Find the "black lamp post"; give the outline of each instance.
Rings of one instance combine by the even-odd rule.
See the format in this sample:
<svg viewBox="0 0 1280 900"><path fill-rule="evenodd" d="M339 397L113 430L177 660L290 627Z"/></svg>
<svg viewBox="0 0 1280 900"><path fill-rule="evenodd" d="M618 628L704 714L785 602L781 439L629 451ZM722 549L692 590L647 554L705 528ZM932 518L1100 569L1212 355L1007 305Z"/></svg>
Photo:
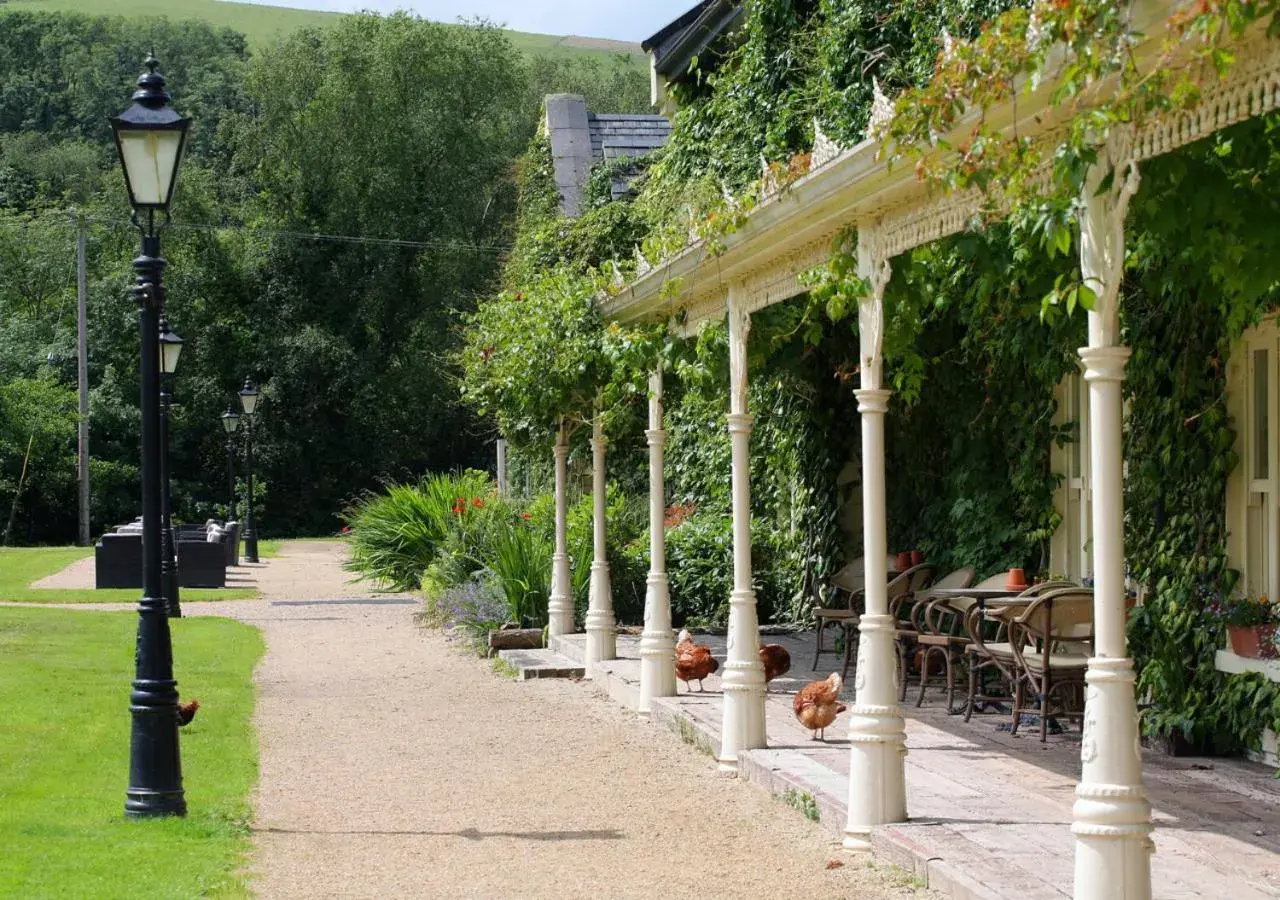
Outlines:
<svg viewBox="0 0 1280 900"><path fill-rule="evenodd" d="M238 392L245 417L245 428L247 489L244 538L245 544L245 558L248 563L259 563L257 537L253 518L254 495L253 451L253 426L254 416L259 397L259 392L250 377L246 377L243 388Z"/></svg>
<svg viewBox="0 0 1280 900"><path fill-rule="evenodd" d="M132 290L139 304L141 405L143 548L143 595L139 603L134 682L130 698L131 726L130 772L124 813L131 817L184 815L187 810L182 781L178 731L178 694L173 672L171 638L161 576L162 545L161 534L162 494L160 472L160 377L159 314L163 290L161 277L166 261L161 257L156 213L167 218L189 122L172 108L154 57L146 59L147 71L139 77L130 107L111 121L135 222L142 236L142 252L133 264L136 275Z"/></svg>
<svg viewBox="0 0 1280 900"><path fill-rule="evenodd" d="M160 425L161 435L160 474L162 489L162 588L166 602L168 615L172 618L181 617L180 597L175 543L171 519L172 507L170 464L171 379L174 374L183 343L182 339L170 329L167 319L161 314L159 329L160 361Z"/></svg>
<svg viewBox="0 0 1280 900"><path fill-rule="evenodd" d="M227 434L227 454L229 489L228 522L235 520L236 514L236 493L234 459L235 447L234 436L239 424L240 417L230 405L227 410L221 417L222 424Z"/></svg>

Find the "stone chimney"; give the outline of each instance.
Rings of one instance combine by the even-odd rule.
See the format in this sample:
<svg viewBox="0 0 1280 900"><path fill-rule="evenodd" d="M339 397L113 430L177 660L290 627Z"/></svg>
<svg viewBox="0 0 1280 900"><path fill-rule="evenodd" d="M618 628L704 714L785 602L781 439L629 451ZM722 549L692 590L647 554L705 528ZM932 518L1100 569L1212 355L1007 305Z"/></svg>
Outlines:
<svg viewBox="0 0 1280 900"><path fill-rule="evenodd" d="M585 98L575 94L553 94L545 97L545 126L550 144L556 184L562 199L562 210L566 216L576 217L582 212L582 192L589 178L593 160L592 142Z"/></svg>

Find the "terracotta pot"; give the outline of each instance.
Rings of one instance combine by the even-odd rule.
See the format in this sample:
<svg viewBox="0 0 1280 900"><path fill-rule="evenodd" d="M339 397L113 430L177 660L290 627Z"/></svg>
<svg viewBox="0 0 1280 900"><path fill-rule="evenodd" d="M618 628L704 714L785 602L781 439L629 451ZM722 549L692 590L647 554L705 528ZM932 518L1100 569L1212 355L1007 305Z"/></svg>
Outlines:
<svg viewBox="0 0 1280 900"><path fill-rule="evenodd" d="M908 551L898 552L896 559L896 570L900 573L904 572L912 566L911 553Z"/></svg>
<svg viewBox="0 0 1280 900"><path fill-rule="evenodd" d="M910 559L913 566L922 564L924 561L924 556L921 550L912 550L910 553Z"/></svg>
<svg viewBox="0 0 1280 900"><path fill-rule="evenodd" d="M1006 590L1020 590L1028 587L1025 576L1025 571L1021 568L1011 568L1008 572L1005 585Z"/></svg>
<svg viewBox="0 0 1280 900"><path fill-rule="evenodd" d="M1275 640L1276 624L1253 626L1227 626L1232 651L1238 656L1250 658L1275 659L1277 655Z"/></svg>

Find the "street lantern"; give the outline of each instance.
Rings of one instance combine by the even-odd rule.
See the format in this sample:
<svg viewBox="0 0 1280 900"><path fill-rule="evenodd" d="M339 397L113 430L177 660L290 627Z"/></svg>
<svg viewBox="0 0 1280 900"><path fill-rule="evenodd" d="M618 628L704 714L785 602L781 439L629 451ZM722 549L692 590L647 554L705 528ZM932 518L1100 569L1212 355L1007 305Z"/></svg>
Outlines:
<svg viewBox="0 0 1280 900"><path fill-rule="evenodd" d="M165 505L164 423L162 419L160 318L164 300L162 274L167 262L161 257L155 212L168 213L189 122L173 109L155 58L149 55L128 109L111 121L136 224L142 235L140 256L134 260L135 282L132 291L139 306L141 411L142 590L139 603L134 679L130 696L131 730L129 781L124 812L130 817L180 816L186 813L178 734L178 690L174 677L168 601L164 585L165 561L163 517Z"/></svg>
<svg viewBox="0 0 1280 900"><path fill-rule="evenodd" d="M246 377L243 388L239 392L239 396L244 413L249 416L254 415L259 397L259 392L250 377Z"/></svg>
<svg viewBox="0 0 1280 900"><path fill-rule="evenodd" d="M255 418L255 413L259 398L259 391L250 377L246 377L243 388L238 393L245 416L246 436L245 434L246 500L244 537L246 563L259 563L257 536L254 519L253 429Z"/></svg>
<svg viewBox="0 0 1280 900"><path fill-rule="evenodd" d="M171 203L190 121L172 108L163 76L157 72L158 61L150 54L145 62L148 71L140 76L129 108L110 120L123 170L131 205L136 210L167 212Z"/></svg>
<svg viewBox="0 0 1280 900"><path fill-rule="evenodd" d="M229 501L227 519L228 523L236 520L236 490L235 467L235 440L234 436L240 423L240 415L229 405L226 412L222 414L221 421L227 436L227 464L229 491ZM235 556L235 564L239 566L239 546L237 541Z"/></svg>
<svg viewBox="0 0 1280 900"><path fill-rule="evenodd" d="M183 344L183 340L171 330L167 319L162 317L160 321L159 339L161 357L160 361L162 374L171 375L175 373L176 368Z"/></svg>
<svg viewBox="0 0 1280 900"><path fill-rule="evenodd" d="M172 395L170 383L175 372L183 341L170 327L167 319L161 310L158 333L160 360L160 408L161 446L160 465L162 493L161 527L162 531L162 583L168 614L172 618L181 618L180 590L175 540L172 523L172 501L170 455L170 436Z"/></svg>

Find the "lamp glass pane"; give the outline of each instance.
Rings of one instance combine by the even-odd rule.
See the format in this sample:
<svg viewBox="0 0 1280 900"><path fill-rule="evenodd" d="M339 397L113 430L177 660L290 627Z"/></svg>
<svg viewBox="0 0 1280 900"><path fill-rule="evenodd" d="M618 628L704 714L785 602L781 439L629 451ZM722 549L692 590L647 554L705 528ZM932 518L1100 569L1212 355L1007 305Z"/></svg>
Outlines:
<svg viewBox="0 0 1280 900"><path fill-rule="evenodd" d="M232 414L224 414L222 417L222 422L227 433L234 433L237 429L239 421L239 416Z"/></svg>
<svg viewBox="0 0 1280 900"><path fill-rule="evenodd" d="M178 360L182 347L182 343L177 341L165 341L161 340L161 361L162 371L166 374L173 374L176 370Z"/></svg>
<svg viewBox="0 0 1280 900"><path fill-rule="evenodd" d="M258 399L258 393L255 391L251 393L241 392L240 397L243 409L245 413L251 415L254 413Z"/></svg>
<svg viewBox="0 0 1280 900"><path fill-rule="evenodd" d="M135 205L162 206L168 201L172 181L176 174L179 154L184 136L179 129L141 131L122 130L118 133L120 152Z"/></svg>

